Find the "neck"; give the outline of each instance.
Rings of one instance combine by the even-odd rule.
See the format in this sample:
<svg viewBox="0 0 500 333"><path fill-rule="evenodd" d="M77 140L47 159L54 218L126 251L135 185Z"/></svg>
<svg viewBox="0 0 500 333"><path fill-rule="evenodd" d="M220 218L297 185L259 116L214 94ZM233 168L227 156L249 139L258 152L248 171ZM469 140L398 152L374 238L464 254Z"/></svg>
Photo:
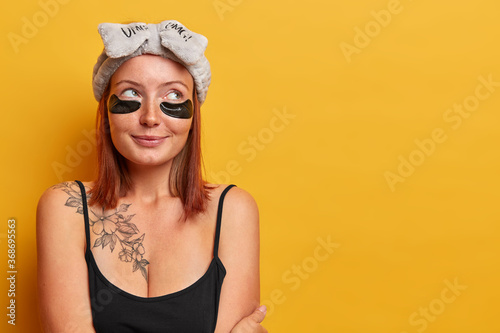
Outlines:
<svg viewBox="0 0 500 333"><path fill-rule="evenodd" d="M135 202L140 201L146 203L153 203L162 198L168 197L172 197L169 186L169 177L172 164L172 160L165 164L156 166L148 166L128 163L128 170L132 185L132 187L129 191L126 196L132 198Z"/></svg>

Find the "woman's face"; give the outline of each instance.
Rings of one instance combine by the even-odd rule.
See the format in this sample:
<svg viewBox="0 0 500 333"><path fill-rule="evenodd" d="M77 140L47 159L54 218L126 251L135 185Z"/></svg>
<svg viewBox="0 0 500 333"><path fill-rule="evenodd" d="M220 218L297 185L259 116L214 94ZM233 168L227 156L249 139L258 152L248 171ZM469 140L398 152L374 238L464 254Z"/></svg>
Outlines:
<svg viewBox="0 0 500 333"><path fill-rule="evenodd" d="M189 72L179 63L154 55L141 55L127 61L119 67L110 80L110 92L108 112L110 132L113 143L118 152L131 163L139 165L161 165L169 162L181 151L185 144L192 124L192 112L190 116L188 110L192 110L193 80ZM185 108L178 108L178 114L173 114L177 106L181 103Z"/></svg>

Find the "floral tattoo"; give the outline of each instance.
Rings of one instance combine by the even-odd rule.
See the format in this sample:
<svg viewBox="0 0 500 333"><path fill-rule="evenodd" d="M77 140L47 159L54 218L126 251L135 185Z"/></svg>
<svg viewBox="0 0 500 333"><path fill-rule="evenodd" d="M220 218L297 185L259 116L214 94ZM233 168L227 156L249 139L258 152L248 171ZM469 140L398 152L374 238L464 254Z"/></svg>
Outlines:
<svg viewBox="0 0 500 333"><path fill-rule="evenodd" d="M114 212L106 211L102 208L101 212L97 212L92 209L89 210L89 225L93 233L99 236L94 243L93 248L100 247L103 249L108 246L112 254L117 244L120 245L121 249L118 255L119 259L124 262L131 262L133 265L133 272L140 270L147 282L148 278L146 267L149 263L143 256L145 252L143 244L145 233L137 237L139 230L135 224L130 222L135 215L124 215L121 213L126 213L131 204L121 204ZM66 182L53 186L54 189L60 189L70 195L65 204L67 206L77 208L76 212L80 214L84 214L82 197L79 186L75 183Z"/></svg>

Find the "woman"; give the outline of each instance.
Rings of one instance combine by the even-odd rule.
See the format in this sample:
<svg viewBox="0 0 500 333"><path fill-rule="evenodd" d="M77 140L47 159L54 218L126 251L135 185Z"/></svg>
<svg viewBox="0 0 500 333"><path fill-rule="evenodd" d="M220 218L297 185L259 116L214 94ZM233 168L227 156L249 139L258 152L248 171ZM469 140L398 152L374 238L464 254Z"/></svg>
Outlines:
<svg viewBox="0 0 500 333"><path fill-rule="evenodd" d="M259 307L259 240L258 211L254 200L246 191L234 186L207 184L201 174L200 125L200 105L204 102L210 79L210 67L203 53L208 43L205 37L190 31L177 21L165 21L159 24L100 24L99 31L104 43L104 50L94 68L93 84L94 94L99 103L97 125L98 176L94 182L69 182L59 184L47 190L41 197L37 212L38 280L42 327L48 332L267 332L260 324L265 315L265 307Z"/></svg>

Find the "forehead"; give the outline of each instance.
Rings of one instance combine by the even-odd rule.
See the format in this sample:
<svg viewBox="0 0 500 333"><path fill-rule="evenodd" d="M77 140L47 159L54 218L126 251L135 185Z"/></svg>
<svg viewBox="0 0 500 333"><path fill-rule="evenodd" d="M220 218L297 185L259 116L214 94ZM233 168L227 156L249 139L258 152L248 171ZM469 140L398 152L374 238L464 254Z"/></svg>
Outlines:
<svg viewBox="0 0 500 333"><path fill-rule="evenodd" d="M148 85L156 84L160 85L172 81L180 81L187 85L192 92L194 82L192 77L188 70L181 64L172 60L164 58L160 56L146 54L129 59L117 69L111 78L111 86L122 80L129 80Z"/></svg>

